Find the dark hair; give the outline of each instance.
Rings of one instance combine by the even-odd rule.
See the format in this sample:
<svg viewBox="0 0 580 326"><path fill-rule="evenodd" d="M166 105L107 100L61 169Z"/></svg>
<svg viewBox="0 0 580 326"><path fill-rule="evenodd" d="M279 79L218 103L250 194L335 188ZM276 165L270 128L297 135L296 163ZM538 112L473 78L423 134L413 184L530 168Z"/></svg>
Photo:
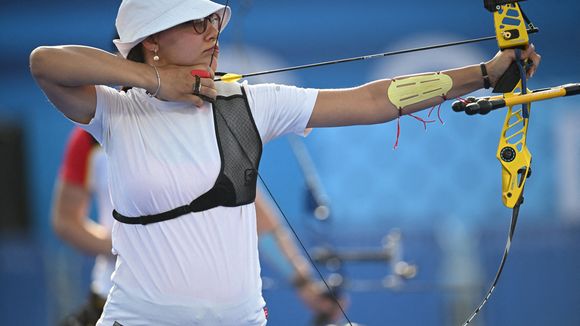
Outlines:
<svg viewBox="0 0 580 326"><path fill-rule="evenodd" d="M141 63L145 63L144 51L143 44L139 43L131 49L127 56L128 60ZM133 87L125 86L123 88L122 86L122 91L127 91Z"/></svg>
<svg viewBox="0 0 580 326"><path fill-rule="evenodd" d="M139 43L131 49L127 56L127 59L136 62L145 63L144 51L142 43Z"/></svg>

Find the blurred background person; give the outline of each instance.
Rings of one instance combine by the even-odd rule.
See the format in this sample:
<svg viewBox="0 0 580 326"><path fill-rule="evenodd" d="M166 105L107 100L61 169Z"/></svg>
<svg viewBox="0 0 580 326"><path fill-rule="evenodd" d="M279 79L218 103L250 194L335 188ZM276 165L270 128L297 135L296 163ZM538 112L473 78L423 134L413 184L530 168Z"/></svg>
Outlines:
<svg viewBox="0 0 580 326"><path fill-rule="evenodd" d="M108 293L112 285L110 278L114 270L115 258L111 251L111 228L114 220L111 214L113 209L109 195L107 180L106 156L101 147L91 135L79 128L74 128L67 143L59 174L54 188L52 218L52 224L55 232L63 240L76 249L87 254L95 255L95 263L92 271L89 297L86 303L76 312L65 319L61 325L94 325L100 316ZM92 202L96 205L97 218L93 220L89 215Z"/></svg>
<svg viewBox="0 0 580 326"><path fill-rule="evenodd" d="M315 314L314 318L316 325L336 322L342 317L340 309L324 284L313 276L311 265L296 244L294 237L283 223L270 202L259 190L256 199L256 206L257 226L260 243L259 247L261 258L265 255L275 255L281 252L282 261L278 259L270 259L276 266L277 271L290 281L305 305ZM346 309L346 299L337 296L341 306Z"/></svg>

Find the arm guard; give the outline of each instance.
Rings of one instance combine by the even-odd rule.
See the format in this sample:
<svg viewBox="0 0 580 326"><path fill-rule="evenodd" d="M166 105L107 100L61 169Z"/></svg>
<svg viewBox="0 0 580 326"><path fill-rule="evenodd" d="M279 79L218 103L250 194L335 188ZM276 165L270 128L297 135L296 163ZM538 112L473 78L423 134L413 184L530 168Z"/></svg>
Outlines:
<svg viewBox="0 0 580 326"><path fill-rule="evenodd" d="M419 75L392 80L387 92L388 98L399 110L411 105L430 99L438 97L445 97L447 93L453 86L453 82L450 76L440 73L430 73L432 74Z"/></svg>

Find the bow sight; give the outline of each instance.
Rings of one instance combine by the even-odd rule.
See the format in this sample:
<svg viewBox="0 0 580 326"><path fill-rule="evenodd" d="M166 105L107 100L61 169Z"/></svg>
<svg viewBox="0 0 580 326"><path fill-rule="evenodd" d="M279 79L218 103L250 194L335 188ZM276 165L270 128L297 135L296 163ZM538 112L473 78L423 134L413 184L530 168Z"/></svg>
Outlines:
<svg viewBox="0 0 580 326"><path fill-rule="evenodd" d="M493 12L497 11L502 5L511 4L526 1L524 0L501 0L497 1L491 0L484 0L484 6L488 11Z"/></svg>

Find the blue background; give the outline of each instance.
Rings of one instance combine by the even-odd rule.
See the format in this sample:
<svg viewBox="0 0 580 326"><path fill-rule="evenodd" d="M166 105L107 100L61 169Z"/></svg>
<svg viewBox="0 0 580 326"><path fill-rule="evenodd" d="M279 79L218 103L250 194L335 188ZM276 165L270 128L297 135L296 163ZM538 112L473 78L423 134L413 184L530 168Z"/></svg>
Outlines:
<svg viewBox="0 0 580 326"><path fill-rule="evenodd" d="M395 227L403 233L404 259L418 266L420 273L395 291L381 286L381 280L391 272L387 263L347 264L341 272L350 285L343 289L349 302L347 312L352 321L368 325L440 325L459 324L479 302L496 271L505 243L510 213L500 201L500 167L494 156L504 111L498 111L484 117L470 117L450 111L450 101L442 106L443 125L433 122L425 133L421 124L409 117L402 118L399 148L393 152L397 124L316 130L304 140L333 208L330 221L315 221L309 207L302 172L286 137L266 145L260 173L307 247L362 248L380 249L382 237ZM0 122L22 128L24 134L25 166L28 208L31 228L23 232L1 232L0 246L0 320L7 325L51 325L84 301L92 258L76 253L55 238L50 225L51 190L72 124L51 107L28 73L28 54L39 45L80 44L110 49L118 1L25 1L2 2L0 13ZM503 276L488 305L477 319L477 325L580 325L580 219L580 132L580 99L571 97L536 104L533 110L528 143L534 157L534 171L526 186L526 200L520 212L520 223ZM244 1L232 1L233 19L221 37L222 51L221 70L243 73L490 35L493 31L490 14L482 8L482 1L285 1ZM305 87L326 88L350 87L376 79L424 71L435 71L488 60L498 48L494 41L410 55L330 66L251 79L250 82L285 82ZM525 1L525 10L542 32L531 37L543 60L538 74L529 82L530 89L580 81L580 32L576 26L580 13L580 2L569 0L555 2ZM269 304L271 325L305 325L313 318L289 285L274 248L266 243L263 247L264 294ZM324 274L331 272L321 265Z"/></svg>

